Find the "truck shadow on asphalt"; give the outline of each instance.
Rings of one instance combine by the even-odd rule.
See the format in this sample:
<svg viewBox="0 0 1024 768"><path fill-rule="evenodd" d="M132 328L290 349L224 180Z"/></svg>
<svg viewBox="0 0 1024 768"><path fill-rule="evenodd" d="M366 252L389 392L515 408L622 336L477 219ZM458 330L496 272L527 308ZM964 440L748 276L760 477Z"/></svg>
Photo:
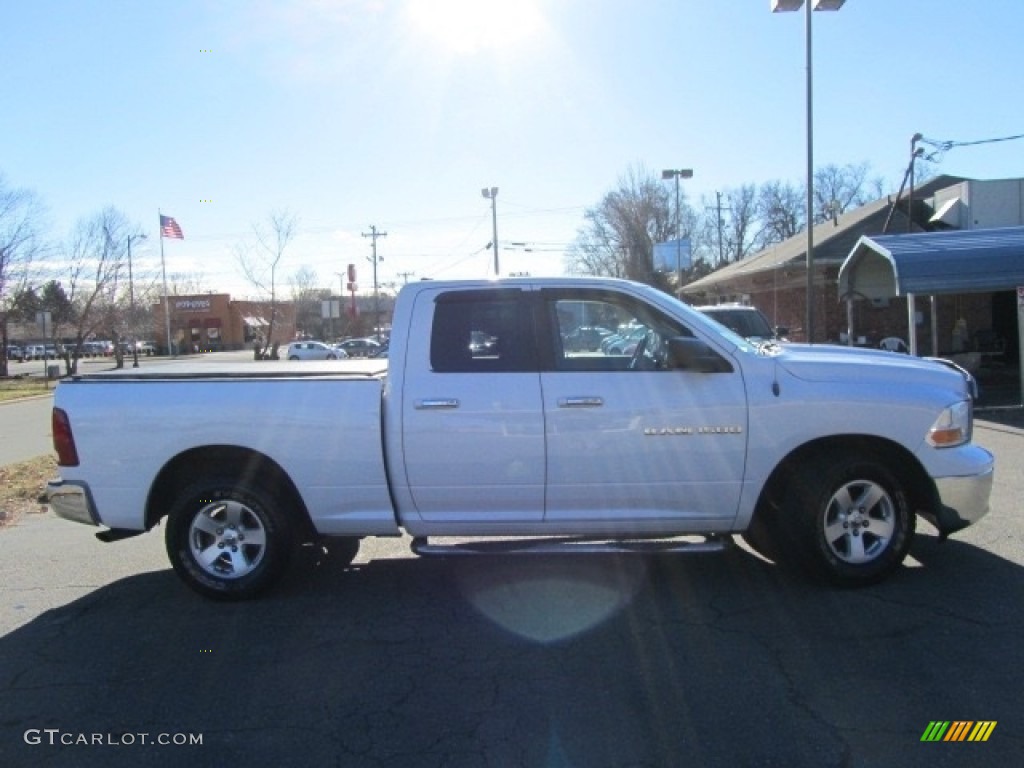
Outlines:
<svg viewBox="0 0 1024 768"><path fill-rule="evenodd" d="M234 604L209 602L187 591L168 569L125 578L42 615L0 640L0 764L148 765L301 764L408 766L928 765L960 760L948 750L984 748L985 764L1015 764L1020 749L1024 568L970 544L919 535L912 553L915 564L870 590L839 591L802 583L740 548L721 555L688 557L494 557L452 560L387 559L345 567L307 551L279 588L258 601ZM25 744L25 730L50 728L76 734L202 733L202 746L108 746ZM989 744L931 745L919 741L930 720L998 720Z"/></svg>

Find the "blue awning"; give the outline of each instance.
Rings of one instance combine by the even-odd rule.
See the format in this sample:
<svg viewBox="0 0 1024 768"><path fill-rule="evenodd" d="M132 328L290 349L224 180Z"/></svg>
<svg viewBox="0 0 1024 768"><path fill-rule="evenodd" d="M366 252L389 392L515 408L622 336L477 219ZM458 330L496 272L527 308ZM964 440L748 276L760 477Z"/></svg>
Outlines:
<svg viewBox="0 0 1024 768"><path fill-rule="evenodd" d="M840 297L880 299L906 296L910 294L925 295L1003 291L1024 285L1024 227L887 235L861 236L841 267L838 280Z"/></svg>

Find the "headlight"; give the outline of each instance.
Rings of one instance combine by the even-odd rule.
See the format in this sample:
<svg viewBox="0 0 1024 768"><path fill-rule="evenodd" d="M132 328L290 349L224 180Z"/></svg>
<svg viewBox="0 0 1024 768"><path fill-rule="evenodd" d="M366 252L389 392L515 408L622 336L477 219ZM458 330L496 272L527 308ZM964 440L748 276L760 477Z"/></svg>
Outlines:
<svg viewBox="0 0 1024 768"><path fill-rule="evenodd" d="M928 443L934 447L940 448L957 446L969 442L972 435L972 409L969 401L961 401L943 410L930 428L927 438Z"/></svg>

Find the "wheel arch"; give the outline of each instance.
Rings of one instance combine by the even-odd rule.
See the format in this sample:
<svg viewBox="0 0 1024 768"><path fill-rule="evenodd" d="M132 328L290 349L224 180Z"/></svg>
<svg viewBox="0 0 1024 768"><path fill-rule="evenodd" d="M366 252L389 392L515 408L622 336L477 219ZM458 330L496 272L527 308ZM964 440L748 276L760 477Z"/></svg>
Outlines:
<svg viewBox="0 0 1024 768"><path fill-rule="evenodd" d="M179 492L205 474L233 478L240 482L258 482L274 491L295 515L295 530L302 538L315 538L316 533L302 496L286 471L270 457L253 449L230 445L208 445L190 449L175 456L162 467L151 488L147 498L145 516L146 529L150 529L169 513Z"/></svg>
<svg viewBox="0 0 1024 768"><path fill-rule="evenodd" d="M790 479L806 465L824 455L857 455L883 463L901 480L911 508L914 512L933 511L940 507L940 501L936 487L930 476L915 456L903 446L889 439L871 435L850 434L831 436L815 439L794 449L776 466L763 487L753 515L771 515L770 510L777 509Z"/></svg>

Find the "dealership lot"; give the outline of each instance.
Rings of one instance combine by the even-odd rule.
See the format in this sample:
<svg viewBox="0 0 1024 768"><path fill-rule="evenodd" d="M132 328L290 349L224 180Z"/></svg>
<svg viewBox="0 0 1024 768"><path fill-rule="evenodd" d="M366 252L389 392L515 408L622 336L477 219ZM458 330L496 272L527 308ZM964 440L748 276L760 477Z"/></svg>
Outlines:
<svg viewBox="0 0 1024 768"><path fill-rule="evenodd" d="M299 558L284 585L259 602L225 605L204 601L179 584L166 563L161 530L113 545L96 542L90 529L40 513L0 533L0 681L0 765L221 765L227 762L402 766L559 765L927 765L1016 764L1024 736L1024 710L1019 701L1024 665L1024 528L1020 513L1024 477L1018 463L1024 431L1002 418L979 423L976 439L998 455L992 512L971 530L940 544L924 522L906 568L878 588L849 592L817 588L789 578L745 550L686 559L600 558L417 560L403 540L369 543L351 569L311 551ZM986 743L922 743L925 729L935 720L997 722ZM155 744L157 735L202 734L202 744Z"/></svg>

